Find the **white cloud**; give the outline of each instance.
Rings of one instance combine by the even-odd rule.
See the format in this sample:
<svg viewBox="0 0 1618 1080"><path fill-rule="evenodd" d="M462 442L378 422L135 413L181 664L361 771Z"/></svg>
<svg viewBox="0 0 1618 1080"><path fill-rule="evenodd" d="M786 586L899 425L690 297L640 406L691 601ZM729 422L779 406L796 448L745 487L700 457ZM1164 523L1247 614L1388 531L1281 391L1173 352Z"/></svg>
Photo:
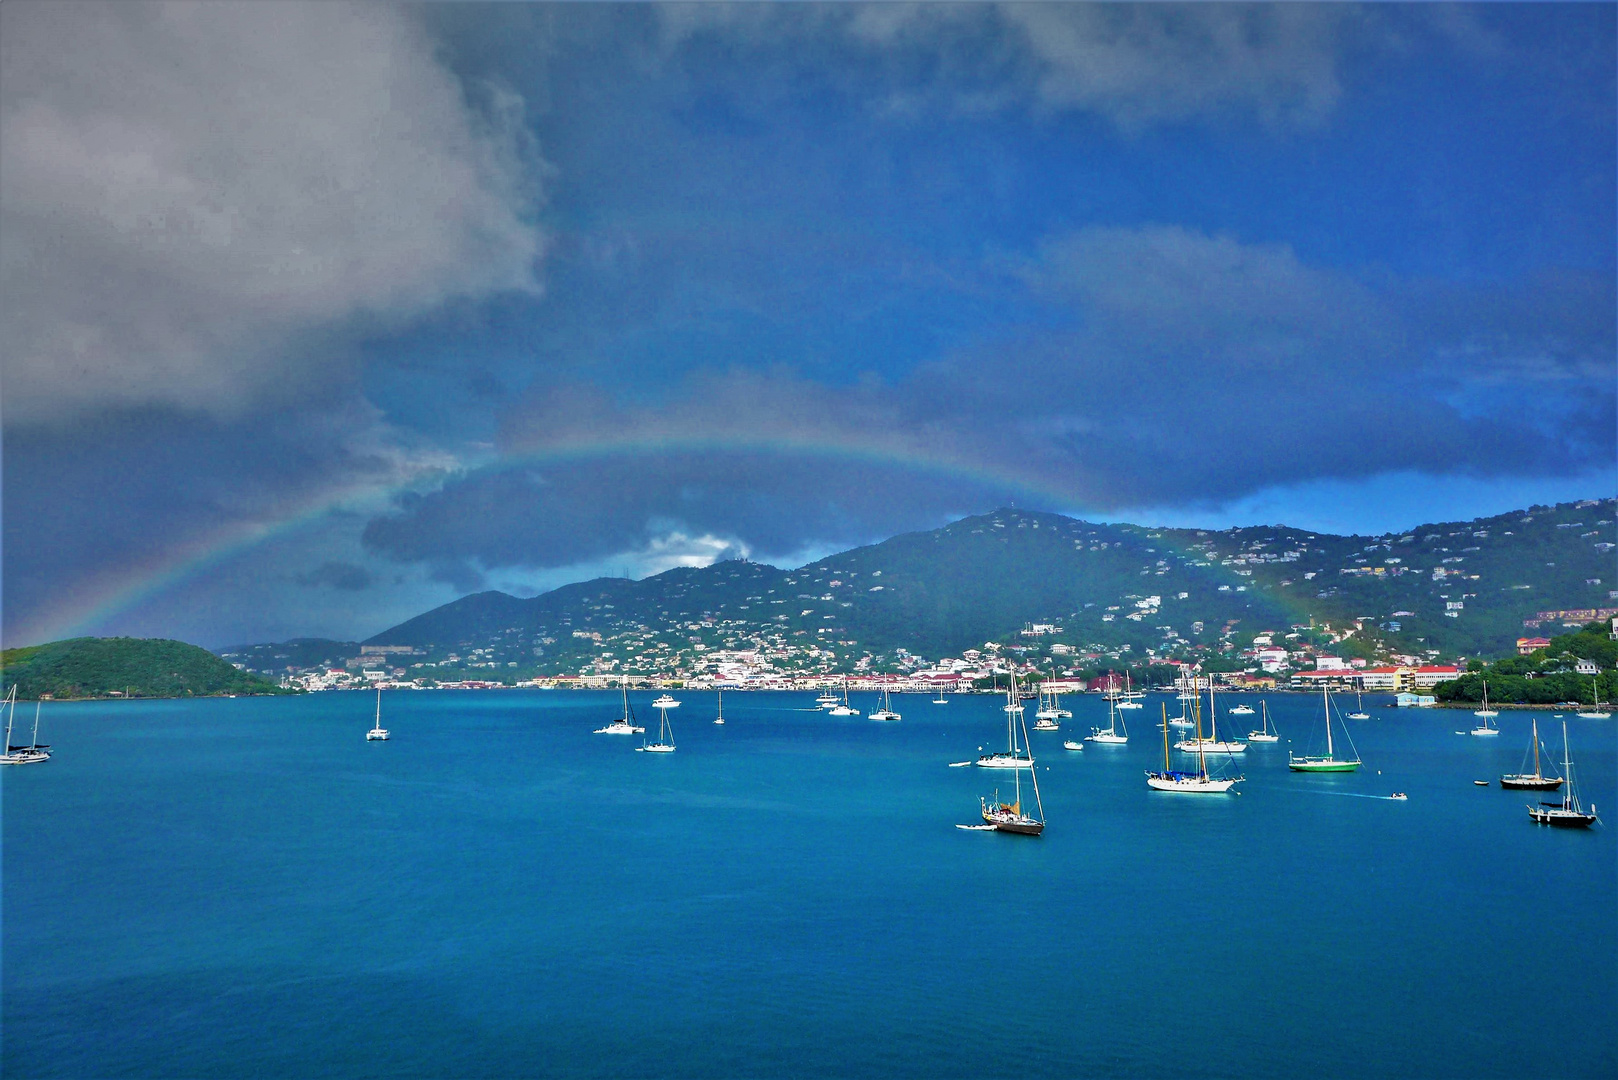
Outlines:
<svg viewBox="0 0 1618 1080"><path fill-rule="evenodd" d="M401 9L384 5L219 3L6 3L0 12L0 333L4 337L7 418L51 421L110 405L164 405L229 414L269 392L288 392L318 361L289 359L312 334L351 321L407 318L454 298L537 288L534 266L544 244L532 217L542 163L521 127L522 100L491 88L473 108L460 81L435 58L433 42Z"/></svg>
<svg viewBox="0 0 1618 1080"><path fill-rule="evenodd" d="M1058 111L1085 111L1104 116L1122 128L1246 113L1269 125L1308 127L1323 121L1341 95L1339 59L1368 19L1353 6L1332 4L881 3L817 5L660 5L663 46L670 49L706 32L758 47L838 39L863 53L867 72L885 71L893 86L881 105L891 113L910 115L932 98L965 113L983 113L1023 103Z"/></svg>

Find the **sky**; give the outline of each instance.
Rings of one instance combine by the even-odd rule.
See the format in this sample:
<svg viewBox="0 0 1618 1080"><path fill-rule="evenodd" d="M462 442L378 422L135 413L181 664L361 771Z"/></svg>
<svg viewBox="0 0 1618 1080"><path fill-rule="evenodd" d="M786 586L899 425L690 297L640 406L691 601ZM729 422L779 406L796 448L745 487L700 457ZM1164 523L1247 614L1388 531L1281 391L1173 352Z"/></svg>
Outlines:
<svg viewBox="0 0 1618 1080"><path fill-rule="evenodd" d="M739 555L784 566L1010 504L1100 520L1211 527L1272 522L1363 535L1618 491L1616 10L1613 4L632 4L9 3L0 6L0 299L4 643L10 647L88 633L174 637L213 647L310 635L356 640L473 591L529 594L602 575L637 577Z"/></svg>

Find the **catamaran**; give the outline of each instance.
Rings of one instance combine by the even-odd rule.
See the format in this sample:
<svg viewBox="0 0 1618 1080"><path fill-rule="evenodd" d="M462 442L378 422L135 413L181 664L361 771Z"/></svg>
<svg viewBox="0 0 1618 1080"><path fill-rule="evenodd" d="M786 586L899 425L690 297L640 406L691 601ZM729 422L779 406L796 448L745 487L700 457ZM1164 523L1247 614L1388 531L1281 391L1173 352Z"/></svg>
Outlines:
<svg viewBox="0 0 1618 1080"><path fill-rule="evenodd" d="M660 722L659 734L657 742L648 744L643 742L642 747L636 748L637 752L668 753L673 753L676 749L673 741L672 728L667 716L669 706L659 706Z"/></svg>
<svg viewBox="0 0 1618 1080"><path fill-rule="evenodd" d="M901 714L891 709L888 684L884 683L882 690L882 707L868 714L868 719L875 721L897 721L901 720Z"/></svg>
<svg viewBox="0 0 1618 1080"><path fill-rule="evenodd" d="M1143 696L1142 692L1133 691L1131 686L1129 673L1126 668L1125 676L1126 684L1125 690L1117 705L1118 709L1140 709L1144 707L1139 699Z"/></svg>
<svg viewBox="0 0 1618 1080"><path fill-rule="evenodd" d="M1247 737L1250 742L1265 743L1277 743L1281 737L1272 728L1269 722L1267 708L1267 699L1261 702L1262 715L1261 729L1249 732Z"/></svg>
<svg viewBox="0 0 1618 1080"><path fill-rule="evenodd" d="M1331 722L1331 706L1328 687L1323 685L1322 690L1326 727L1326 754L1322 756L1303 756L1289 755L1289 768L1293 771L1316 773L1356 771L1362 764L1345 724L1344 731L1354 755L1353 759L1335 759Z"/></svg>
<svg viewBox="0 0 1618 1080"><path fill-rule="evenodd" d="M859 711L852 708L848 700L847 680L845 676L843 683L843 695L840 703L834 703L828 710L829 715L838 716L856 716L860 715Z"/></svg>
<svg viewBox="0 0 1618 1080"><path fill-rule="evenodd" d="M1585 719L1611 719L1611 712L1603 709L1599 691L1599 678L1593 678L1593 707L1587 711L1579 711L1574 714L1578 717Z"/></svg>
<svg viewBox="0 0 1618 1080"><path fill-rule="evenodd" d="M1012 728L1010 754L1015 757L1020 754L1026 759L1036 803L1037 816L1024 813L1022 807L1020 767L1014 774L1015 796L1013 804L999 802L998 788L994 794L994 803L980 797L980 804L983 821L997 831L1036 836L1041 835L1045 826L1042 804L1037 783L1037 775L1028 746L1027 731L1023 730L1023 749L1019 751L1016 736L1017 727L1023 725L1021 715L1008 713L1008 721Z"/></svg>
<svg viewBox="0 0 1618 1080"><path fill-rule="evenodd" d="M1121 706L1115 697L1109 697L1109 723L1105 729L1094 728L1091 735L1084 737L1086 742L1117 745L1128 743L1127 730L1118 710Z"/></svg>
<svg viewBox="0 0 1618 1080"><path fill-rule="evenodd" d="M376 710L374 726L366 735L367 741L388 741L390 737L388 730L383 728L380 723L380 710L381 688L378 686L376 701Z"/></svg>
<svg viewBox="0 0 1618 1080"><path fill-rule="evenodd" d="M11 744L17 687L13 684L7 697L2 704L6 708L8 717L6 727L5 750L0 756L0 764L23 764L44 762L51 757L51 749L49 745L39 744L37 737L42 699L36 700L36 714L34 722L33 736L29 745L25 746Z"/></svg>
<svg viewBox="0 0 1618 1080"><path fill-rule="evenodd" d="M1590 805L1587 812L1581 805L1577 794L1568 746L1567 727L1564 719L1563 723L1564 741L1564 755L1563 772L1568 781L1563 800L1560 804L1542 802L1536 806L1531 805L1527 807L1532 820L1537 823L1560 827L1574 828L1579 827L1587 828L1598 820L1595 805Z"/></svg>
<svg viewBox="0 0 1618 1080"><path fill-rule="evenodd" d="M1533 721L1530 751L1533 759L1533 772L1502 775L1500 781L1502 788L1532 790L1554 790L1561 787L1564 781L1562 777L1548 777L1543 775L1540 757L1540 741L1537 736L1537 716ZM1528 753L1525 753L1524 765L1526 765Z"/></svg>
<svg viewBox="0 0 1618 1080"><path fill-rule="evenodd" d="M644 727L637 725L631 708L627 699L627 682L622 687L622 699L623 715L620 719L613 722L600 729L595 729L593 733L618 734L627 735L631 734L644 733Z"/></svg>
<svg viewBox="0 0 1618 1080"><path fill-rule="evenodd" d="M1193 772L1175 770L1171 767L1168 736L1169 725L1165 704L1163 708L1163 742L1164 764L1161 772L1150 771L1146 773L1148 786L1155 790L1186 793L1220 793L1228 791L1235 783L1241 782L1245 778L1238 776L1233 778L1211 777L1207 770L1204 751L1199 748L1197 752L1197 770Z"/></svg>
<svg viewBox="0 0 1618 1080"><path fill-rule="evenodd" d="M1202 738L1200 732L1200 697L1193 706L1197 720L1197 734L1193 739L1183 740L1175 744L1175 748L1184 752L1224 753L1229 754L1245 752L1248 744L1238 741L1222 741L1218 739L1214 684L1210 676L1209 689L1210 734L1206 740Z"/></svg>
<svg viewBox="0 0 1618 1080"><path fill-rule="evenodd" d="M1013 673L1007 692L1008 705L1004 709L1007 718L1008 736L1008 751L981 755L975 762L978 767L1019 769L1032 767L1033 760L1028 750L1019 748L1016 732L1023 713L1021 707L1017 705L1015 674Z"/></svg>

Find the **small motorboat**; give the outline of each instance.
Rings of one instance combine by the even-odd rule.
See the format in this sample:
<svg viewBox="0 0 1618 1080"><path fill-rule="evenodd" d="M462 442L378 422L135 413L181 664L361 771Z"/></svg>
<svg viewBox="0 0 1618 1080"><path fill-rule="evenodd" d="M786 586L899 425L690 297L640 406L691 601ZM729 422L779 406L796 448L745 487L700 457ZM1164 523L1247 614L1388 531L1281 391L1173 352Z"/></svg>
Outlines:
<svg viewBox="0 0 1618 1080"><path fill-rule="evenodd" d="M1397 801L1408 801L1408 794L1401 792L1394 792L1388 797L1392 800Z"/></svg>
<svg viewBox="0 0 1618 1080"><path fill-rule="evenodd" d="M1490 786L1490 781L1486 780L1474 780L1473 782L1476 786L1485 787Z"/></svg>
<svg viewBox="0 0 1618 1080"><path fill-rule="evenodd" d="M1063 744L1064 748L1071 751L1084 751L1083 743L1071 740L1065 740Z"/></svg>

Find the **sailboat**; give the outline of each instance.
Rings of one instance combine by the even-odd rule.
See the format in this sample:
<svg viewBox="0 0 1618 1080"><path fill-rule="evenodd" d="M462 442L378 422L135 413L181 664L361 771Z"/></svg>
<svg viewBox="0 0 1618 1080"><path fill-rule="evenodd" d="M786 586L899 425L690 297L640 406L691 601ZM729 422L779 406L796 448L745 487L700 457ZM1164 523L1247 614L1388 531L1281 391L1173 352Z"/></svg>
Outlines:
<svg viewBox="0 0 1618 1080"><path fill-rule="evenodd" d="M1187 688L1192 685L1190 679L1183 679L1180 683L1182 690L1177 696L1181 703L1181 712L1179 716L1169 721L1170 726L1183 729L1190 729L1194 725L1189 714L1189 702L1195 699L1197 695L1187 692Z"/></svg>
<svg viewBox="0 0 1618 1080"><path fill-rule="evenodd" d="M1328 687L1323 685L1322 690L1326 727L1327 753L1323 756L1301 756L1289 755L1289 768L1293 771L1316 773L1323 772L1347 772L1356 771L1362 764L1356 750L1352 759L1335 759L1331 723L1331 706ZM1353 749L1352 740L1344 726L1345 737L1349 738L1351 750Z"/></svg>
<svg viewBox="0 0 1618 1080"><path fill-rule="evenodd" d="M938 696L931 703L938 705L944 705L949 703L941 684L938 689Z"/></svg>
<svg viewBox="0 0 1618 1080"><path fill-rule="evenodd" d="M1126 727L1121 734L1119 729L1123 724L1123 720L1117 711L1121 707L1115 697L1109 699L1109 723L1106 729L1092 728L1092 734L1085 737L1084 741L1102 744L1125 744L1128 740Z"/></svg>
<svg viewBox="0 0 1618 1080"><path fill-rule="evenodd" d="M1197 752L1197 770L1193 772L1173 770L1170 760L1168 733L1170 725L1167 717L1165 704L1163 708L1163 742L1164 764L1161 772L1150 771L1146 773L1148 786L1155 790L1188 793L1220 793L1228 791L1234 784L1242 781L1244 777L1226 778L1211 777L1207 771L1205 755L1201 748Z"/></svg>
<svg viewBox="0 0 1618 1080"><path fill-rule="evenodd" d="M673 753L675 749L672 733L672 727L668 720L667 714L669 706L658 706L660 717L660 724L658 741L650 744L643 743L642 747L636 748L637 752L668 753Z"/></svg>
<svg viewBox="0 0 1618 1080"><path fill-rule="evenodd" d="M855 716L860 715L859 711L852 708L848 700L847 681L846 676L843 681L843 695L840 703L834 703L828 710L829 715L838 716Z"/></svg>
<svg viewBox="0 0 1618 1080"><path fill-rule="evenodd" d="M388 741L390 737L388 730L383 728L380 723L380 711L381 687L377 691L375 720L373 728L365 734L367 741Z"/></svg>
<svg viewBox="0 0 1618 1080"><path fill-rule="evenodd" d="M1197 734L1193 739L1183 740L1175 744L1175 748L1184 752L1224 753L1231 754L1245 752L1248 744L1238 741L1220 741L1217 735L1217 724L1214 683L1210 676L1209 683L1209 698L1210 732L1208 739L1202 739L1200 732L1200 697L1193 705L1194 713L1197 718Z"/></svg>
<svg viewBox="0 0 1618 1080"><path fill-rule="evenodd" d="M49 745L39 744L37 738L42 699L36 701L36 714L34 723L33 736L28 746L13 745L11 741L13 727L17 686L13 684L8 695L3 704L7 711L5 750L0 756L0 764L23 764L44 762L51 757L51 749Z"/></svg>
<svg viewBox="0 0 1618 1080"><path fill-rule="evenodd" d="M1061 709L1055 692L1046 690L1043 680L1039 689L1039 707L1036 713L1035 730L1059 730L1059 718L1072 715L1066 710Z"/></svg>
<svg viewBox="0 0 1618 1080"><path fill-rule="evenodd" d="M1612 715L1610 711L1603 710L1599 692L1599 678L1593 678L1593 707L1588 711L1578 711L1575 715L1580 718L1587 719L1609 719Z"/></svg>
<svg viewBox="0 0 1618 1080"><path fill-rule="evenodd" d="M1487 720L1498 716L1498 711L1489 709L1487 694L1487 685L1486 680L1482 680L1482 702L1483 708L1474 712L1474 716L1483 719L1483 723L1473 729L1470 733L1475 736L1489 736L1498 735L1498 729L1490 726Z"/></svg>
<svg viewBox="0 0 1618 1080"><path fill-rule="evenodd" d="M1008 751L982 755L974 762L978 767L1019 769L1032 767L1033 760L1028 750L1019 748L1016 733L1022 714L1021 706L1017 705L1015 676L1013 672L1007 692L1008 705L1004 709L1007 718L1008 736Z"/></svg>
<svg viewBox="0 0 1618 1080"><path fill-rule="evenodd" d="M595 729L593 733L600 733L622 735L644 733L645 729L635 723L635 718L627 699L627 682L622 686L622 698L623 716L618 720L612 722L600 729Z"/></svg>
<svg viewBox="0 0 1618 1080"><path fill-rule="evenodd" d="M724 725L725 723L722 712L722 687L717 688L718 697L716 717L713 723L716 725Z"/></svg>
<svg viewBox="0 0 1618 1080"><path fill-rule="evenodd" d="M1347 719L1366 720L1370 719L1370 715L1364 712L1363 707L1362 691L1356 688L1356 711L1347 715Z"/></svg>
<svg viewBox="0 0 1618 1080"><path fill-rule="evenodd" d="M1136 692L1131 689L1130 676L1127 668L1125 674L1126 688L1117 706L1120 709L1140 709L1144 707L1138 699L1143 696L1141 692Z"/></svg>
<svg viewBox="0 0 1618 1080"><path fill-rule="evenodd" d="M1567 727L1564 719L1563 723L1564 741L1564 755L1563 772L1568 781L1563 800L1560 804L1542 802L1536 806L1527 806L1530 817L1537 823L1560 827L1588 827L1598 820L1595 805L1590 805L1587 813L1582 806L1577 795L1568 746Z"/></svg>
<svg viewBox="0 0 1618 1080"><path fill-rule="evenodd" d="M868 719L875 721L897 721L901 720L901 714L891 709L888 683L884 683L882 691L882 707L868 714Z"/></svg>
<svg viewBox="0 0 1618 1080"><path fill-rule="evenodd" d="M1533 721L1530 752L1533 758L1533 772L1503 775L1499 780L1503 789L1554 790L1560 788L1564 781L1562 777L1547 777L1543 775L1540 757L1540 743L1537 732L1537 717ZM1525 752L1525 764L1528 756Z"/></svg>
<svg viewBox="0 0 1618 1080"><path fill-rule="evenodd" d="M1263 743L1275 743L1279 741L1280 737L1271 727L1268 720L1267 699L1261 702L1262 715L1261 729L1249 732L1247 737L1250 742Z"/></svg>
<svg viewBox="0 0 1618 1080"><path fill-rule="evenodd" d="M1036 804L1037 816L1024 813L1022 807L1020 767L1014 774L1015 795L1013 803L1007 804L999 801L998 789L994 792L994 804L980 797L980 804L983 821L997 831L1034 836L1041 835L1045 826L1042 803L1037 784L1037 775L1028 746L1026 726L1022 731L1024 748L1019 752L1015 731L1024 724L1020 714L1008 713L1008 724L1011 729L1010 754L1016 758L1020 752L1028 767ZM1016 678L1013 673L1013 695Z"/></svg>

